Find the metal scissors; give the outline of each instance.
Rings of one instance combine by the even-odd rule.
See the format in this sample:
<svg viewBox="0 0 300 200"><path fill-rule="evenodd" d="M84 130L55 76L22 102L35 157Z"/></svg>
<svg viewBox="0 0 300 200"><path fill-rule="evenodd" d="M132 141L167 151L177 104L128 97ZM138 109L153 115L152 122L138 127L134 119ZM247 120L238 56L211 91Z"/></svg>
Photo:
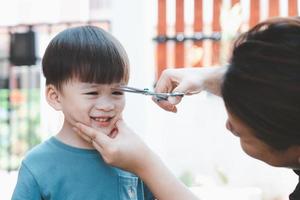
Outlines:
<svg viewBox="0 0 300 200"><path fill-rule="evenodd" d="M120 91L134 93L146 95L153 96L158 100L168 100L168 97L183 97L184 95L184 93L175 92L173 93L158 93L150 91L148 88L140 89L132 87L126 86L121 85L121 86L113 89L117 89L115 90Z"/></svg>

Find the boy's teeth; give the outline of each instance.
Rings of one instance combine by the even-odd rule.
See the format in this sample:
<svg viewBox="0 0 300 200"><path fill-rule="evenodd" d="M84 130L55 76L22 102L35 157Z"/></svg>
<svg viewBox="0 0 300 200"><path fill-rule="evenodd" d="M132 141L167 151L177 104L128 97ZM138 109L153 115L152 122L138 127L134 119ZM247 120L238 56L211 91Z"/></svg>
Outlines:
<svg viewBox="0 0 300 200"><path fill-rule="evenodd" d="M94 117L95 121L104 122L108 121L110 119L108 118L95 118Z"/></svg>

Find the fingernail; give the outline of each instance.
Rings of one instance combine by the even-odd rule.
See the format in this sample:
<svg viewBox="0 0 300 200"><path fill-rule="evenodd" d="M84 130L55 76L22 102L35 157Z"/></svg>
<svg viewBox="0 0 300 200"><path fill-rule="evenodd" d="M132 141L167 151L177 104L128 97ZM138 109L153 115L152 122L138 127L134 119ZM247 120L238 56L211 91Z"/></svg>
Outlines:
<svg viewBox="0 0 300 200"><path fill-rule="evenodd" d="M176 113L177 111L176 107L173 105L169 105L168 107L169 111Z"/></svg>
<svg viewBox="0 0 300 200"><path fill-rule="evenodd" d="M169 97L168 100L171 104L176 104L177 100L176 97Z"/></svg>

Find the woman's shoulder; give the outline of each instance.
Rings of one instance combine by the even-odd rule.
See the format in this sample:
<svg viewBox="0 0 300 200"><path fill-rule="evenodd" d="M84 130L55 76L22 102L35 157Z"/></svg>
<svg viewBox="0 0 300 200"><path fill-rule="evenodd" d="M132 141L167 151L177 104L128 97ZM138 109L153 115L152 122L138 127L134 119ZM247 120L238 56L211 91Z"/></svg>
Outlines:
<svg viewBox="0 0 300 200"><path fill-rule="evenodd" d="M289 199L292 200L299 200L300 198L300 170L294 170L294 171L299 177L299 181L294 191L292 191L294 192L290 194Z"/></svg>

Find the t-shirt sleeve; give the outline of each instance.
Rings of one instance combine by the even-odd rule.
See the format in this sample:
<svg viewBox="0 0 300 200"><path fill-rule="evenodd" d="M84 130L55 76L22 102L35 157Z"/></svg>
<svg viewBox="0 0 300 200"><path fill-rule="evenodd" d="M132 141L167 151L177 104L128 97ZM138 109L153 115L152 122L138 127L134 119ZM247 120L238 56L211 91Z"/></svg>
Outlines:
<svg viewBox="0 0 300 200"><path fill-rule="evenodd" d="M145 184L143 184L144 194L144 199L147 200L155 200L156 199L153 194Z"/></svg>
<svg viewBox="0 0 300 200"><path fill-rule="evenodd" d="M38 185L34 177L30 171L23 162L22 164L19 171L17 183L12 196L12 200L22 200L26 199L35 200L40 200L42 199Z"/></svg>

